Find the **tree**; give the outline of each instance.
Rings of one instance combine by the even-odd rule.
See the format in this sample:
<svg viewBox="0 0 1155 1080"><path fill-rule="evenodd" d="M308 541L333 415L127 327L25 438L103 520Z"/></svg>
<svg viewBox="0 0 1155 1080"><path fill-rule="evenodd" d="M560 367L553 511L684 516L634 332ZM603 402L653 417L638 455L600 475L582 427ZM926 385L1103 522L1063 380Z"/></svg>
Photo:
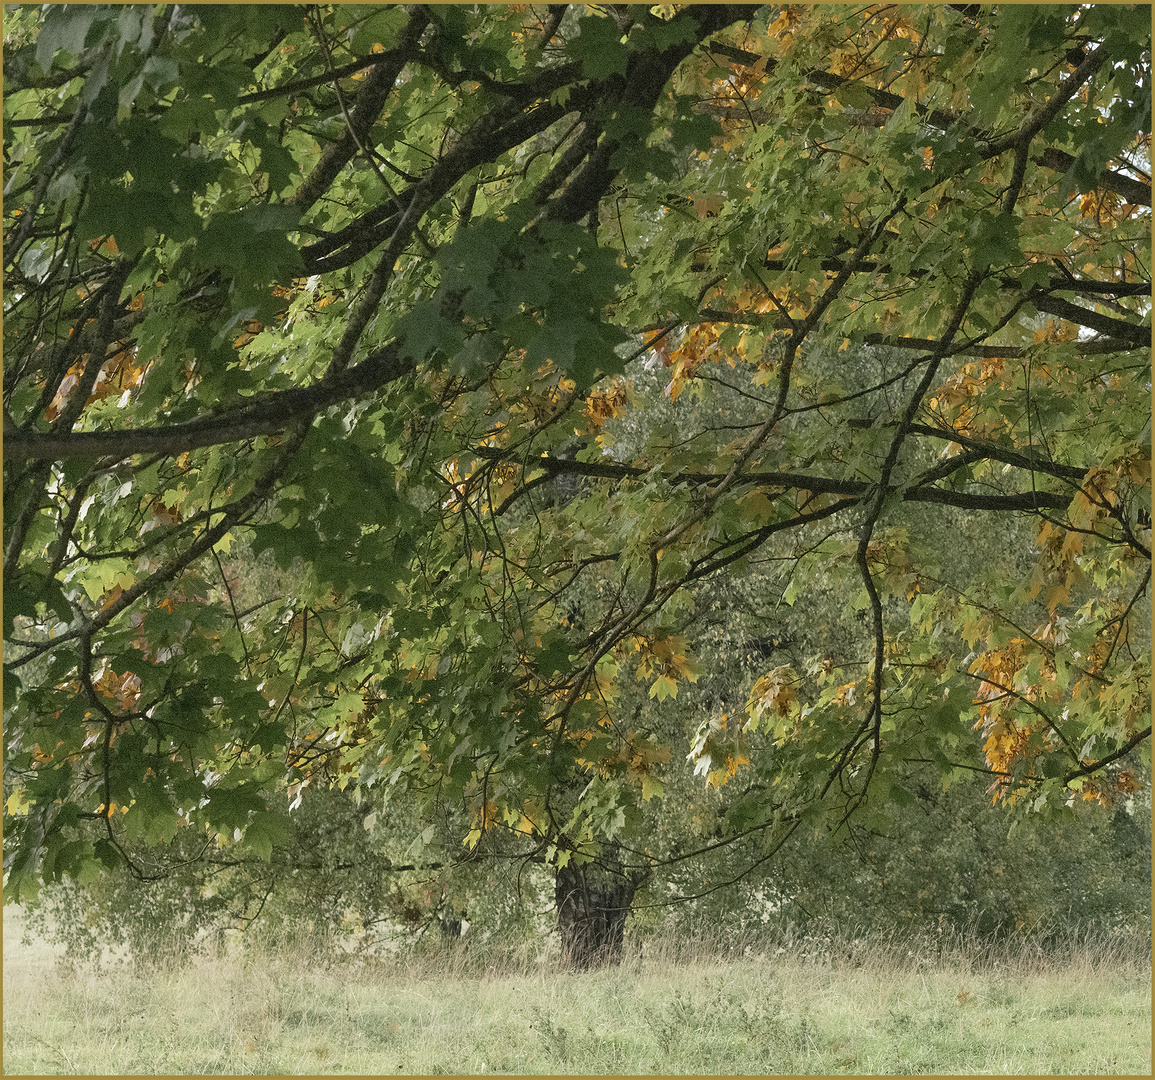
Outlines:
<svg viewBox="0 0 1155 1080"><path fill-rule="evenodd" d="M760 864L800 829L836 829L901 799L911 767L986 776L993 798L1045 813L1135 789L1149 760L1150 30L1143 11L1116 7L555 7L58 7L13 9L5 19L5 406L6 864L11 899L52 877L137 865L128 848L190 829L239 839L265 855L289 834L278 793L326 783L461 809L466 852L497 843L558 868L560 912L591 860L634 884L653 866L643 827L676 746L653 721L698 674L698 599L757 568L762 668L745 701L703 718L689 749L695 771L718 789L742 776L713 845L758 836ZM621 890L574 921L570 951L613 950ZM773 641L786 612L802 648L784 665ZM270 553L277 569L255 585L248 568Z"/></svg>

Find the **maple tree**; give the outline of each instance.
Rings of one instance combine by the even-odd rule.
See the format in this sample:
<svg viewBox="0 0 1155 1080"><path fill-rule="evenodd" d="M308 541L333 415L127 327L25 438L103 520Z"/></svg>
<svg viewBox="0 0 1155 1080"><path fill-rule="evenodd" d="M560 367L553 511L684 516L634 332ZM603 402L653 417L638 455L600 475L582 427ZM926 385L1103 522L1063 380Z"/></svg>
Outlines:
<svg viewBox="0 0 1155 1080"><path fill-rule="evenodd" d="M718 844L757 834L765 860L801 827L829 829L903 798L904 769L930 764L946 781L984 773L993 799L1046 812L1135 790L1149 765L1150 399L1150 27L1145 9L1118 7L865 6L323 7L58 7L9 9L5 17L4 565L6 869L12 899L55 877L135 865L129 850L191 828L266 853L287 837L286 810L320 783L459 806L465 853L497 840L557 867L559 911L589 900L619 914L660 856L645 838L646 816L676 759L732 797ZM788 621L811 651L770 664L685 739L650 721L701 674L695 615L716 582L756 575L766 635ZM834 635L816 592L837 598L849 629ZM247 567L276 563L257 587Z"/></svg>

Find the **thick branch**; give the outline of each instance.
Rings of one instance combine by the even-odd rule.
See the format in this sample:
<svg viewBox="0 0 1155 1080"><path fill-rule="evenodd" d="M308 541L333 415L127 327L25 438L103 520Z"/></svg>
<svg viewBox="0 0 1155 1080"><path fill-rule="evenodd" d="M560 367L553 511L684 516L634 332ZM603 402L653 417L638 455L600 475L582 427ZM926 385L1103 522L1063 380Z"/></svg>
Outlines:
<svg viewBox="0 0 1155 1080"><path fill-rule="evenodd" d="M929 339L892 337L878 333L870 333L861 338L863 344L904 349L933 350L939 342ZM951 355L961 355L985 358L1014 358L1026 355L1031 347L999 346L981 346L973 345L962 347L952 351ZM1135 347L1117 339L1109 338L1077 343L1080 355L1107 355L1128 350Z"/></svg>
<svg viewBox="0 0 1155 1080"><path fill-rule="evenodd" d="M940 468L923 477L918 485L904 490L892 485L887 492L901 491L903 501L935 503L969 509L997 511L1047 509L1066 510L1072 497L1064 492L1037 491L991 494L943 489L932 486L929 481L946 475ZM751 472L738 476L736 485L799 490L820 494L859 497L871 491L874 486L863 481L825 477L799 473L767 472ZM614 480L627 480L648 475L652 470L616 463L579 461L548 457L529 459L523 464L527 471L539 470L551 477L560 475L581 476ZM681 472L668 477L669 484L714 485L725 479L725 473ZM988 455L984 448L955 457L953 468L989 457L1005 462L1005 455ZM507 453L492 447L477 447L473 452L477 457L493 461L508 460ZM1022 459L1012 463L1024 468L1032 468ZM1084 474L1071 468L1070 473L1080 477ZM917 426L913 426L910 433L920 433ZM935 429L925 429L940 435Z"/></svg>
<svg viewBox="0 0 1155 1080"><path fill-rule="evenodd" d="M57 435L36 434L4 427L3 447L5 458L57 460L111 456L120 459L143 453L157 453L170 456L199 447L224 444L280 432L295 421L309 419L330 405L380 389L415 370L413 360L400 355L399 348L391 343L357 365L314 385L257 396L250 403L219 414L210 414L185 423L133 430L72 433Z"/></svg>
<svg viewBox="0 0 1155 1080"><path fill-rule="evenodd" d="M1095 312L1083 307L1039 291L1032 291L1029 295L1029 301L1040 311L1055 315L1069 322L1092 329L1121 341L1129 342L1133 346L1151 347L1151 327L1136 324Z"/></svg>
<svg viewBox="0 0 1155 1080"><path fill-rule="evenodd" d="M1097 183L1097 187L1122 195L1129 203L1151 208L1151 186L1117 171L1105 170L1099 177ZM1077 160L1071 155L1058 149L1048 148L1035 160L1039 164L1052 170L1066 172Z"/></svg>
<svg viewBox="0 0 1155 1080"><path fill-rule="evenodd" d="M1012 449L974 439L949 428L938 428L921 424L910 424L908 430L913 434L920 434L957 443L966 449L981 451L984 457L1036 473L1041 473L1063 479L1081 482L1088 468L1067 465L1022 453Z"/></svg>
<svg viewBox="0 0 1155 1080"><path fill-rule="evenodd" d="M737 21L751 19L757 10L757 6L721 5L705 5L687 8L678 18L693 19L697 24L694 40L681 42L660 52L639 52L630 57L625 78L608 80L605 97L614 101L617 108L624 106L651 111L676 68L701 39ZM562 194L550 204L549 213L556 221L578 221L596 207L618 171L610 162L622 143L619 139L604 138Z"/></svg>

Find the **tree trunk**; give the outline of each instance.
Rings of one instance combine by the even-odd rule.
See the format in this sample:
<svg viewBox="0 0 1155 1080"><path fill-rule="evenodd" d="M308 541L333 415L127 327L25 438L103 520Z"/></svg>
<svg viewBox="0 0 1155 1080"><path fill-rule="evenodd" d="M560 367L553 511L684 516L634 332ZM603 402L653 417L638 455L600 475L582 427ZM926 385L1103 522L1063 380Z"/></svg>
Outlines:
<svg viewBox="0 0 1155 1080"><path fill-rule="evenodd" d="M578 865L573 862L558 868L555 881L555 895L563 957L570 967L576 970L587 970L593 967L620 964L625 920L641 875L628 874L622 869L614 845L606 845L596 862Z"/></svg>

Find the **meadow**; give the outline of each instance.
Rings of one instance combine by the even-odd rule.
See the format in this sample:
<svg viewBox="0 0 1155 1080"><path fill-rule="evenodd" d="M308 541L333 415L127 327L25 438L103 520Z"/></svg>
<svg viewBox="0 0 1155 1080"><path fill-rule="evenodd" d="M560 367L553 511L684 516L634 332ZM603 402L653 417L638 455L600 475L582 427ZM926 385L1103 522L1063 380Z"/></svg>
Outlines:
<svg viewBox="0 0 1155 1080"><path fill-rule="evenodd" d="M288 955L253 948L207 951L161 968L110 962L97 968L65 965L46 944L21 943L21 913L5 910L3 1067L11 1074L690 1074L1151 1074L1150 958L1141 941L1079 937L1042 947L1025 938L996 943L960 938L921 941L839 939L785 946L696 941L635 943L621 969L572 974L532 951L439 944L395 958L340 960L320 945Z"/></svg>

